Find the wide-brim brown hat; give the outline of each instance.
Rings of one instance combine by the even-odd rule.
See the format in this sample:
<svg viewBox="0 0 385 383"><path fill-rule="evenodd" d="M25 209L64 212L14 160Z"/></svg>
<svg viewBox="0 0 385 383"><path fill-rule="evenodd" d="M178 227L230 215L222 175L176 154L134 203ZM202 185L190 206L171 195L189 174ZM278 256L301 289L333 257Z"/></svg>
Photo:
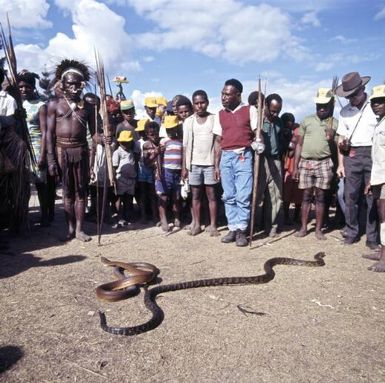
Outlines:
<svg viewBox="0 0 385 383"><path fill-rule="evenodd" d="M343 76L341 85L338 86L335 91L336 95L342 97L347 97L355 92L360 86L364 86L365 85L370 81L371 77L369 76L363 76L362 78L358 72L351 72Z"/></svg>

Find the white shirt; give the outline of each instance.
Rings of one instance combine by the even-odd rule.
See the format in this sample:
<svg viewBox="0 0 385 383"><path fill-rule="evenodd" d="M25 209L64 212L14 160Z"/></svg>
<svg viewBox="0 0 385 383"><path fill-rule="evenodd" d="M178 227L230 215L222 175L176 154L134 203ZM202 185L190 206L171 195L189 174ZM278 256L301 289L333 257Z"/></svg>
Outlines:
<svg viewBox="0 0 385 383"><path fill-rule="evenodd" d="M337 130L337 134L349 138L351 137L351 147L364 146L372 146L372 140L377 120L375 115L372 110L368 99L360 111L357 107L351 105L350 103L343 107L340 112L338 129Z"/></svg>
<svg viewBox="0 0 385 383"><path fill-rule="evenodd" d="M385 184L385 119L382 119L376 126L374 132L372 150L372 162L373 160L371 175L371 185Z"/></svg>
<svg viewBox="0 0 385 383"><path fill-rule="evenodd" d="M16 109L17 109L17 105L15 99L2 89L0 92L0 115L3 116L10 116L14 114Z"/></svg>

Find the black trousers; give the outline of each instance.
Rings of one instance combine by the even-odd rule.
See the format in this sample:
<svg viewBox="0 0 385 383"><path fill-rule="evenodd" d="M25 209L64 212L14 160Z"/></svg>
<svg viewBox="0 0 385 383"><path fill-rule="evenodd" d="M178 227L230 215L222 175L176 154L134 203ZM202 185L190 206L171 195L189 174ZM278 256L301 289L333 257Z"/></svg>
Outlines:
<svg viewBox="0 0 385 383"><path fill-rule="evenodd" d="M359 203L363 202L365 186L370 182L370 178L372 165L371 150L371 146L365 147L355 147L351 148L350 156L344 156L345 180L345 201L346 207L345 211L346 229L346 236L349 238L355 238L359 236ZM374 201L373 196L370 194L366 196L367 207L366 230L367 241L372 242L378 242L378 237L377 224L378 218L376 205Z"/></svg>

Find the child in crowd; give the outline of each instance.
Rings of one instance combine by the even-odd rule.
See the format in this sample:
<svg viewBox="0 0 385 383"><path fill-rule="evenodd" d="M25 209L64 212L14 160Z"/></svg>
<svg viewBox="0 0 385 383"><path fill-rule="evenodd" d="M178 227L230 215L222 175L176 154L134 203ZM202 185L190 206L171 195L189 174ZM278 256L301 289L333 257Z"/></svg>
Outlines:
<svg viewBox="0 0 385 383"><path fill-rule="evenodd" d="M193 107L192 103L189 98L185 97L186 96L181 96L176 103L176 110L178 119L182 122L187 118L193 114Z"/></svg>
<svg viewBox="0 0 385 383"><path fill-rule="evenodd" d="M113 188L109 182L107 173L105 155L105 145L93 143L90 158L90 183L89 187L91 199L91 204L90 211L88 215L88 220L94 221L101 212L102 211L104 187L106 181L107 182L104 222L106 223L110 223L112 214L111 207L116 199L113 192ZM99 215L99 221L101 218Z"/></svg>
<svg viewBox="0 0 385 383"><path fill-rule="evenodd" d="M218 236L217 225L217 206L215 188L217 181L214 175L214 136L213 132L214 120L214 115L207 111L209 101L206 92L202 90L194 91L192 99L194 107L195 114L185 120L183 126L183 164L182 177L189 180L192 192L192 215L193 219L190 229L189 234L194 236L201 232L201 201L204 188L208 201L209 207L210 224L206 230L213 236ZM177 108L179 113L180 107Z"/></svg>
<svg viewBox="0 0 385 383"><path fill-rule="evenodd" d="M133 199L135 192L135 187L137 172L137 155L134 150L135 144L133 132L128 130L124 130L119 135L118 140L119 146L113 154L112 160L116 175L116 187L117 193L116 208L118 212L119 221L115 223L113 227L115 228L122 226L132 227L131 222L133 218Z"/></svg>
<svg viewBox="0 0 385 383"><path fill-rule="evenodd" d="M193 107L192 103L189 98L181 95L176 96L175 106L176 114L180 122L184 124L185 120L189 117L193 115ZM186 217L186 222L189 222L189 216L191 216L191 222L189 225L185 225L183 229L188 230L191 235L191 229L195 226L194 221L194 217L192 203L192 198L191 193L188 193L187 198L184 198L181 206L182 212L182 217ZM188 181L188 177L187 179L181 178L186 182Z"/></svg>
<svg viewBox="0 0 385 383"><path fill-rule="evenodd" d="M168 232L169 228L167 220L167 205L170 198L172 202L172 210L174 214L174 226L178 228L181 226L180 219L180 188L182 161L182 126L176 116L166 116L164 120L164 127L166 130L168 137L161 140L160 145L162 154L161 157L161 173L159 179L156 180L155 186L156 192L159 198L158 203L159 213L162 230Z"/></svg>
<svg viewBox="0 0 385 383"><path fill-rule="evenodd" d="M137 142L140 152L140 156L138 164L138 179L137 177L138 185L138 203L140 208L141 218L141 223L147 223L147 209L151 204L155 204L154 181L153 170L145 164L144 159L144 155L143 147L147 139L145 126L151 122L147 119L140 119L138 123L136 130L140 138Z"/></svg>
<svg viewBox="0 0 385 383"><path fill-rule="evenodd" d="M158 209L156 201L156 197L154 180L160 180L161 170L160 156L161 152L159 144L159 125L155 122L148 121L145 125L145 130L146 140L143 145L142 150L143 159L143 163L147 168L151 169L152 174L153 178L153 182L150 184L148 186L149 195L151 203L153 223L158 222Z"/></svg>

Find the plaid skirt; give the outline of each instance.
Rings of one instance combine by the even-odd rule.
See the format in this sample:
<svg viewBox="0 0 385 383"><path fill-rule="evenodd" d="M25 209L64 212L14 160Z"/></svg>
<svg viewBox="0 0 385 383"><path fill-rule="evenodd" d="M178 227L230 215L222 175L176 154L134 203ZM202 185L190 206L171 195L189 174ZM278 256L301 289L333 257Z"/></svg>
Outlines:
<svg viewBox="0 0 385 383"><path fill-rule="evenodd" d="M330 189L330 185L333 177L333 163L330 157L322 160L313 160L301 159L299 163L299 189L306 189L314 187L321 189L326 190Z"/></svg>

